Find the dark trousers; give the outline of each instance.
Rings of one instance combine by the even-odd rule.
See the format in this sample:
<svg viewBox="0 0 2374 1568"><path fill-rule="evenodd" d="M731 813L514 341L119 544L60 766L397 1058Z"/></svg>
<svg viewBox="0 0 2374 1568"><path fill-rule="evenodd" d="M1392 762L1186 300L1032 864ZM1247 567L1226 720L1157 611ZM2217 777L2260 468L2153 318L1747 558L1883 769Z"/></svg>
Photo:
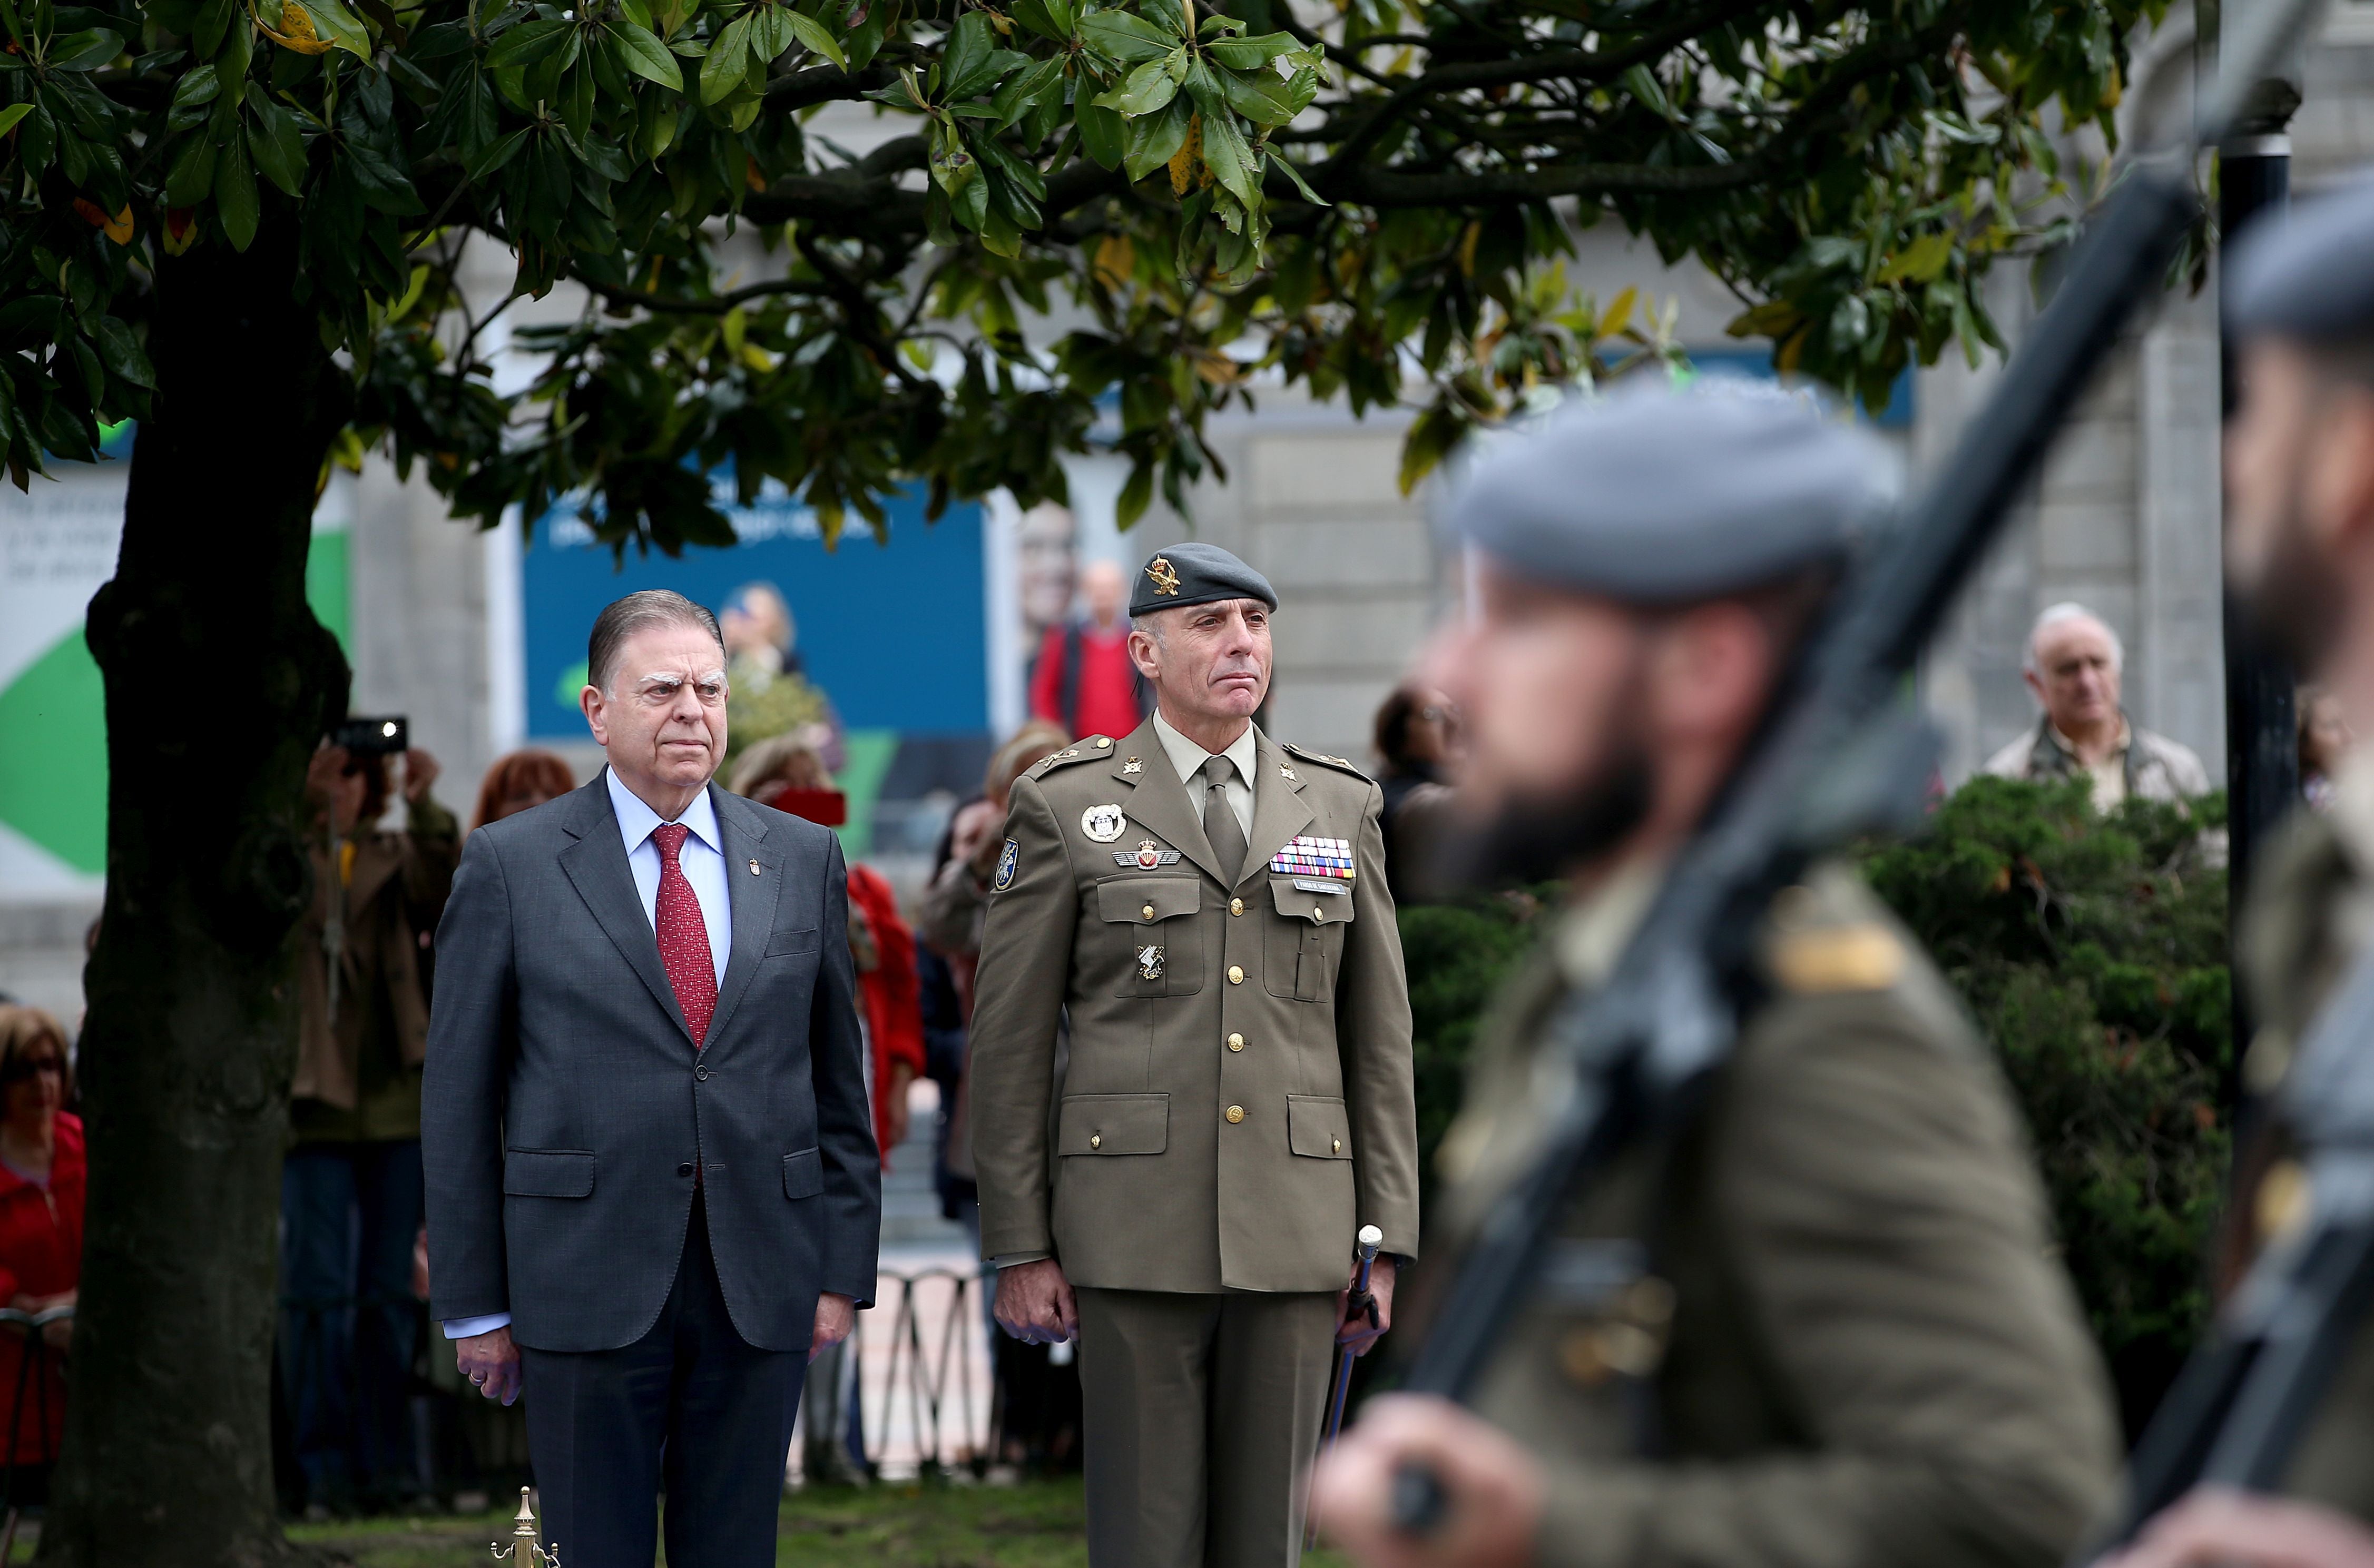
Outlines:
<svg viewBox="0 0 2374 1568"><path fill-rule="evenodd" d="M777 1517L805 1358L802 1353L762 1351L744 1342L730 1320L716 1276L702 1202L696 1199L683 1257L659 1320L639 1341L613 1352L559 1352L523 1348L523 1391L531 1458L541 1500L545 1545L557 1548L568 1568L652 1568L655 1556L658 1488L664 1479L666 1562L673 1568L771 1568L776 1560Z"/></svg>
<svg viewBox="0 0 2374 1568"><path fill-rule="evenodd" d="M1315 1453L1334 1353L1334 1298L1333 1293L1188 1294L1082 1288L1075 1291L1081 1338L1078 1366L1084 1402L1088 1560L1093 1568L1294 1568L1299 1558L1304 1514L1303 1476Z"/></svg>
<svg viewBox="0 0 2374 1568"><path fill-rule="evenodd" d="M299 1145L284 1162L282 1375L288 1401L292 1441L311 1502L342 1507L358 1499L386 1503L419 1491L406 1396L422 1316L411 1289L413 1252L425 1204L420 1144L411 1141Z"/></svg>

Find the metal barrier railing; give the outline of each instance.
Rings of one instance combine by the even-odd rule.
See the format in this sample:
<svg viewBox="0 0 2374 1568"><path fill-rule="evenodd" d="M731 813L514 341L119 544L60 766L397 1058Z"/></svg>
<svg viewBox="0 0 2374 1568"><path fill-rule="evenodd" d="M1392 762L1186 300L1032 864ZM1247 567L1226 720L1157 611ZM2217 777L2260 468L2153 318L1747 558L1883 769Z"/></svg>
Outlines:
<svg viewBox="0 0 2374 1568"><path fill-rule="evenodd" d="M993 1454L994 1398L987 1326L976 1274L938 1266L908 1272L878 1271L876 1308L861 1316L851 1344L863 1415L864 1467L870 1476L941 1473L962 1468L977 1475L985 1471ZM867 1318L887 1324L887 1332L874 1333Z"/></svg>

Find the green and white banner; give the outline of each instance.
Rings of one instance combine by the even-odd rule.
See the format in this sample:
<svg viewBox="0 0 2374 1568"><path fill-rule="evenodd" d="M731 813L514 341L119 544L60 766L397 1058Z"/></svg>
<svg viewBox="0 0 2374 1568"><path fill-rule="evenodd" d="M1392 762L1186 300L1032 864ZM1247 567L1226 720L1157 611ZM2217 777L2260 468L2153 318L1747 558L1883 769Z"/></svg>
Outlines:
<svg viewBox="0 0 2374 1568"><path fill-rule="evenodd" d="M91 895L100 889L105 863L106 762L102 685L84 638L84 614L93 592L114 573L129 462L97 464L53 463L53 479L34 478L29 494L0 484L0 901L25 902ZM345 642L349 621L346 541L353 490L342 473L323 495L308 566L308 590L316 613ZM128 439L109 445L129 452Z"/></svg>

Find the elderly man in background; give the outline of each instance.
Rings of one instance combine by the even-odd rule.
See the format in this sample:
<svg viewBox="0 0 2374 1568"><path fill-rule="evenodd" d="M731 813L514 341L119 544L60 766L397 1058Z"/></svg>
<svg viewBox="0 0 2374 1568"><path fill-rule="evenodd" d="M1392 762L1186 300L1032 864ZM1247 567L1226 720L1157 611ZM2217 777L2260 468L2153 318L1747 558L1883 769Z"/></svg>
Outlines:
<svg viewBox="0 0 2374 1568"><path fill-rule="evenodd" d="M2211 784L2199 755L2180 743L2133 724L2121 705L2123 650L2117 636L2101 618L2076 603L2062 603L2042 612L2030 632L2024 659L2023 678L2044 709L2035 729L2003 748L1985 764L1985 773L2012 779L2050 780L2088 775L2096 809L2108 812L2132 796L2170 802L2207 793Z"/></svg>

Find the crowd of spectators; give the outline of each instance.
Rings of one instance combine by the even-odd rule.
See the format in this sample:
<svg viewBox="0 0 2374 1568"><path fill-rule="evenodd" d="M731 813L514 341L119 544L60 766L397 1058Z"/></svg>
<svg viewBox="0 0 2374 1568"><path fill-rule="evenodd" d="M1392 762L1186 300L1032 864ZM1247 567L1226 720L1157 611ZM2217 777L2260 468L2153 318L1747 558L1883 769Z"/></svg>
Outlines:
<svg viewBox="0 0 2374 1568"><path fill-rule="evenodd" d="M13 1312L49 1319L39 1326L13 1322L0 1339L0 1408L6 1411L5 1451L0 1451L0 1503L11 1508L45 1502L49 1474L63 1438L66 1394L63 1362L70 1342L82 1245L87 1171L82 1124L75 1110L73 1072L65 1032L55 1018L33 1007L0 1004L0 1300Z"/></svg>

